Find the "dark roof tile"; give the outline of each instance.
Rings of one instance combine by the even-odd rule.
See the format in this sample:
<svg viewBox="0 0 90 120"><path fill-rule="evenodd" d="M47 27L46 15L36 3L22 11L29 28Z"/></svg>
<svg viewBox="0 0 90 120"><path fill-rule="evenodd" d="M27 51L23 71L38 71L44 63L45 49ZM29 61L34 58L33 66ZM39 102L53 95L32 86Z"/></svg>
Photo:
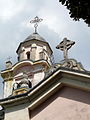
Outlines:
<svg viewBox="0 0 90 120"><path fill-rule="evenodd" d="M24 42L27 41L32 40L36 39L34 40L39 40L45 42L46 42L44 38L42 37L37 33L34 33L32 34L25 39Z"/></svg>

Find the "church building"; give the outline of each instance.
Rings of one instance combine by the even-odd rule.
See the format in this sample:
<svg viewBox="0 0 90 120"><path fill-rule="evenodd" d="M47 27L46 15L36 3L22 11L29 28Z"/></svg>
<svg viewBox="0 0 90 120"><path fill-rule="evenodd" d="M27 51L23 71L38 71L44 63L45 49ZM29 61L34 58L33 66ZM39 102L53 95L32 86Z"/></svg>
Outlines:
<svg viewBox="0 0 90 120"><path fill-rule="evenodd" d="M33 23L35 28L35 31L24 40L19 45L16 52L18 56L18 60L16 64L13 65L11 61L10 60L6 62L6 69L1 71L1 75L3 79L4 87L4 98L0 100L0 104L3 108L0 112L0 120L89 120L90 118L90 72L85 70L80 62L78 62L74 59L69 59L68 56L68 52L71 47L75 44L75 42L67 39L68 38L64 38L56 48L62 50L64 55L64 59L58 63L53 63L52 59L53 53L53 52L49 44L37 31L38 23L42 21L42 19L41 19L36 16L33 21L32 19L29 23Z"/></svg>

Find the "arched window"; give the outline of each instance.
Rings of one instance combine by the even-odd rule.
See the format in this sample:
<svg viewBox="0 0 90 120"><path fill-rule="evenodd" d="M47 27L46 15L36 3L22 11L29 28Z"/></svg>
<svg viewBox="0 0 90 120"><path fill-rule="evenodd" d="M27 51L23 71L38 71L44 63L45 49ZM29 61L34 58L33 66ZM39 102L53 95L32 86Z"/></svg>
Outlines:
<svg viewBox="0 0 90 120"><path fill-rule="evenodd" d="M32 88L32 84L29 80L29 88Z"/></svg>
<svg viewBox="0 0 90 120"><path fill-rule="evenodd" d="M18 56L18 61L20 61L20 56Z"/></svg>
<svg viewBox="0 0 90 120"><path fill-rule="evenodd" d="M25 53L27 54L27 59L30 59L30 52Z"/></svg>
<svg viewBox="0 0 90 120"><path fill-rule="evenodd" d="M45 53L43 51L39 53L39 58L41 59L45 59Z"/></svg>

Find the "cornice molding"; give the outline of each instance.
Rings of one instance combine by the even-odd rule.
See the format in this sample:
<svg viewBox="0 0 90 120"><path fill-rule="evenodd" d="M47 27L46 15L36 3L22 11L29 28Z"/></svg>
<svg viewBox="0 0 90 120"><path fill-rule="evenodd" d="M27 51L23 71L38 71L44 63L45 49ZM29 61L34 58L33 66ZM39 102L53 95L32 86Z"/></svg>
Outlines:
<svg viewBox="0 0 90 120"><path fill-rule="evenodd" d="M81 73L69 70L66 69L66 70L62 68L63 69L57 69L59 70L55 71L50 75L39 83L33 88L31 90L26 93L19 95L16 96L12 96L8 98L0 100L0 105L4 106L5 107L10 107L16 105L22 104L27 102L29 105L29 109L33 109L39 105L47 99L53 94L57 91L61 89L64 86L72 87L78 89L84 90L85 91L90 92L90 75L88 74Z"/></svg>

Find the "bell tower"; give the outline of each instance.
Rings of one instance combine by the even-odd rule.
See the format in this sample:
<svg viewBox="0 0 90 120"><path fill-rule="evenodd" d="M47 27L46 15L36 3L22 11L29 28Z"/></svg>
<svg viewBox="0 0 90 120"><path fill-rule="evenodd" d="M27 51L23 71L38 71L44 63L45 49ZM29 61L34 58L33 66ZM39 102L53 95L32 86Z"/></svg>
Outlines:
<svg viewBox="0 0 90 120"><path fill-rule="evenodd" d="M51 63L52 61L51 62L52 51L49 45L45 40L45 39L41 37L38 33L34 33L32 34L26 38L23 42L21 42L16 52L17 52L18 56L18 61L29 60L33 61L34 62L40 60L46 60L49 64L53 64Z"/></svg>
<svg viewBox="0 0 90 120"><path fill-rule="evenodd" d="M50 46L46 40L38 34L37 30L38 24L38 23L42 21L42 19L41 19L36 16L33 21L32 19L30 22L30 23L34 23L34 27L35 29L34 33L33 33L27 37L24 41L20 43L18 48L17 48L16 52L18 56L18 62L15 64L8 67L4 70L1 73L2 78L3 76L4 82L4 97L6 97L21 94L26 92L30 90L31 89L43 79L44 79L45 73L48 68L52 65L52 61L51 59L53 52ZM9 63L11 63L10 60Z"/></svg>

